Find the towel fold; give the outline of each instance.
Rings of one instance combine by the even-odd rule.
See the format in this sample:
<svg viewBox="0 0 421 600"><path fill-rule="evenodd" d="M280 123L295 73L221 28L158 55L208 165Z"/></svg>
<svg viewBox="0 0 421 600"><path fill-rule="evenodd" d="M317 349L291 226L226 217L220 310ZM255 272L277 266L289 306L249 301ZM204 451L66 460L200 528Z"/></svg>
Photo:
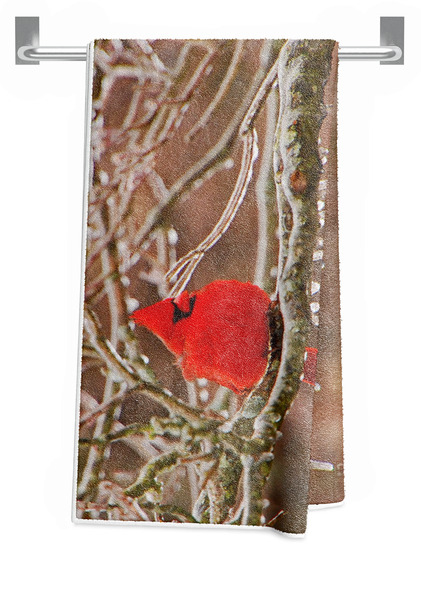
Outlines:
<svg viewBox="0 0 421 600"><path fill-rule="evenodd" d="M325 40L96 40L90 47L86 188L87 223L76 511L77 520L146 521L267 526L285 532L302 533L306 530L308 504L335 503L343 499L343 460L337 186L337 42Z"/></svg>

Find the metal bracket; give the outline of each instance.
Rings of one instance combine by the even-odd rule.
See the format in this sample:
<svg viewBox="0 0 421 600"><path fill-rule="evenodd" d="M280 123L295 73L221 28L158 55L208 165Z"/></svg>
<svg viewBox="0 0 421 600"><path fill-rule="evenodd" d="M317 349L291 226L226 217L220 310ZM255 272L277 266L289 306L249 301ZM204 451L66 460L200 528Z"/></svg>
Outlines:
<svg viewBox="0 0 421 600"><path fill-rule="evenodd" d="M39 64L40 60L59 61L87 61L87 47L39 47L39 17L15 17L15 30L16 64L22 65ZM380 47L340 47L338 55L340 60L367 60L380 61L381 65L387 64L400 65L404 64L404 17L380 17Z"/></svg>
<svg viewBox="0 0 421 600"><path fill-rule="evenodd" d="M85 46L79 47L41 47L39 44L39 17L15 17L15 46L16 50L15 59L15 64L20 65L24 65L39 64L41 60L60 61L86 61L87 57L87 49Z"/></svg>
<svg viewBox="0 0 421 600"><path fill-rule="evenodd" d="M401 51L401 57L392 62L388 61L380 61L381 65L385 64L404 65L404 17L380 17L380 45L385 46L397 46Z"/></svg>
<svg viewBox="0 0 421 600"><path fill-rule="evenodd" d="M39 60L29 60L24 54L25 48L39 47L39 17L15 17L15 64L19 65L24 64L33 64L31 65L39 64Z"/></svg>

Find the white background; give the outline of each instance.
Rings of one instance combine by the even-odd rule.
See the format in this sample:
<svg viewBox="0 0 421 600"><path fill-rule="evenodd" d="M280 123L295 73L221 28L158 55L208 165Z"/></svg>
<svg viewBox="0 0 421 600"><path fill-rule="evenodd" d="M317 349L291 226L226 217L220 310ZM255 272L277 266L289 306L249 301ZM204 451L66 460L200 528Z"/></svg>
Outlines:
<svg viewBox="0 0 421 600"><path fill-rule="evenodd" d="M2 178L1 226L2 288L0 298L2 365L1 394L1 540L5 550L1 582L5 598L201 598L288 598L305 599L419 597L419 544L421 357L419 317L420 212L420 48L421 13L417 0L402 2L299 0L282 1L184 0L73 2L65 0L28 2L3 2L0 9L1 106L0 143ZM406 16L406 66L381 66L377 63L341 62L339 77L339 164L346 498L339 508L310 511L306 537L294 538L263 530L213 529L72 524L71 513L79 316L85 63L49 63L31 67L14 65L14 15L41 17L41 45L83 46L96 37L136 38L177 37L293 37L335 38L344 46L379 45L379 15Z"/></svg>

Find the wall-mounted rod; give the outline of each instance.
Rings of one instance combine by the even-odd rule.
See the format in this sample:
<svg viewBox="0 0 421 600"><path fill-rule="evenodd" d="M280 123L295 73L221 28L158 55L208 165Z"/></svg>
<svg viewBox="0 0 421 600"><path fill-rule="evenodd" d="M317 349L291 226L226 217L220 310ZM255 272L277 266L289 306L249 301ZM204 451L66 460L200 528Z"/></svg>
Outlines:
<svg viewBox="0 0 421 600"><path fill-rule="evenodd" d="M87 47L45 47L39 46L39 17L16 17L16 64L37 64L41 61L87 61ZM380 17L380 46L374 47L339 47L339 60L378 61L382 64L404 64L404 17Z"/></svg>
<svg viewBox="0 0 421 600"><path fill-rule="evenodd" d="M50 61L87 61L87 47L84 46L80 47L38 47L24 46L20 48L18 53L21 60L25 60L29 62Z"/></svg>
<svg viewBox="0 0 421 600"><path fill-rule="evenodd" d="M402 57L402 50L397 46L379 46L377 47L339 47L338 58L342 60L379 61L396 62Z"/></svg>
<svg viewBox="0 0 421 600"><path fill-rule="evenodd" d="M38 47L24 46L19 49L19 58L28 62L37 61L85 61L87 57L87 51L86 47ZM359 60L388 61L392 62L400 59L402 55L401 49L396 46L385 46L383 47L340 47L338 55L340 60Z"/></svg>

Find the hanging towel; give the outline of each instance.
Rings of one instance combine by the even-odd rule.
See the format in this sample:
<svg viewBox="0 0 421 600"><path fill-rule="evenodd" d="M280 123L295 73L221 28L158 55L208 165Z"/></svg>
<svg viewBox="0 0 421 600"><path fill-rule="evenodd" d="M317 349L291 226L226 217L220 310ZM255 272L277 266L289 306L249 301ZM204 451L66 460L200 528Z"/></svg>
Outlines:
<svg viewBox="0 0 421 600"><path fill-rule="evenodd" d="M343 465L337 183L337 42L325 40L97 40L89 46L87 153L85 182L86 234L83 300L83 324L75 520L159 522L270 527L285 532L304 533L309 504L337 503L343 499Z"/></svg>

